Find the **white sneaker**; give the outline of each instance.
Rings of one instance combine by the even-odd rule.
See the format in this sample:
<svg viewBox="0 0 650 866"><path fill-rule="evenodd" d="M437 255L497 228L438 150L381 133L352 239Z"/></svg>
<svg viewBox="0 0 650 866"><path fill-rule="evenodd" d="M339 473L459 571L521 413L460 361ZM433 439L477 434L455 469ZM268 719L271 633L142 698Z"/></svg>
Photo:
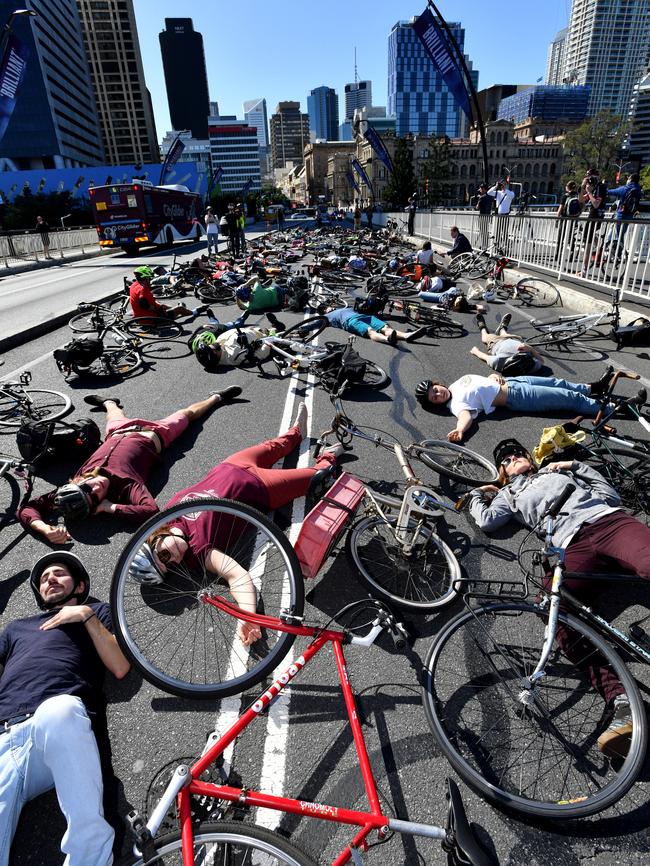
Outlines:
<svg viewBox="0 0 650 866"><path fill-rule="evenodd" d="M292 426L297 426L299 429L303 440L308 436L308 411L305 403L301 401L298 406L297 412Z"/></svg>

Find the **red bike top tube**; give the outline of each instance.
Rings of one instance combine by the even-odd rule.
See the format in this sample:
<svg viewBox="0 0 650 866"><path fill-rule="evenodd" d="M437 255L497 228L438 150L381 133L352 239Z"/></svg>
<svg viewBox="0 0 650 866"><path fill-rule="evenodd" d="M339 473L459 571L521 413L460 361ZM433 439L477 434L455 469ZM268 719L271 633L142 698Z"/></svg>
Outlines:
<svg viewBox="0 0 650 866"><path fill-rule="evenodd" d="M247 612L240 607L229 602L221 596L213 597L203 593L202 599L205 603L210 604L231 616L267 629L298 635L310 637L324 637L330 641L341 643L348 639L345 631L324 629L318 626L295 625L278 618L260 614Z"/></svg>

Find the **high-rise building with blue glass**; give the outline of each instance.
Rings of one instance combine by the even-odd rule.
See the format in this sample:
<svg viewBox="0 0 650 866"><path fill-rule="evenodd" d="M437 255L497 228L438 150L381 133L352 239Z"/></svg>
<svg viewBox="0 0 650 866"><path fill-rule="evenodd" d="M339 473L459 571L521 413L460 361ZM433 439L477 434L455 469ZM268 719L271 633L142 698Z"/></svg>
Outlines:
<svg viewBox="0 0 650 866"><path fill-rule="evenodd" d="M393 26L388 39L388 97L387 114L396 116L396 132L398 136L410 133L425 135L445 135L451 138L464 137L468 134L469 120L457 104L443 79L441 74L428 55L413 28L414 18L409 22L398 22ZM460 23L447 22L461 52L463 52L465 32ZM478 88L478 70L472 70L470 60L465 56L474 86Z"/></svg>
<svg viewBox="0 0 650 866"><path fill-rule="evenodd" d="M338 97L334 89L325 86L321 86L311 91L307 99L310 132L318 139L333 141L338 139L339 118L338 103Z"/></svg>

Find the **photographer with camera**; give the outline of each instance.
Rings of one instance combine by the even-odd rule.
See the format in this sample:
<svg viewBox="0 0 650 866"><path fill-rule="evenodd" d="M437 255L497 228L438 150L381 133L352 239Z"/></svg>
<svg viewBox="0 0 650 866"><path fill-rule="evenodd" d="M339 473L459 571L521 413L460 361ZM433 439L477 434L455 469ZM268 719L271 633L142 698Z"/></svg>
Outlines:
<svg viewBox="0 0 650 866"><path fill-rule="evenodd" d="M590 262L596 231L600 224L599 221L604 217L604 208L607 192L606 184L600 178L598 168L590 167L581 183L579 198L580 204L584 206L587 211L587 222L584 232L584 252L583 265L580 277L586 277Z"/></svg>
<svg viewBox="0 0 650 866"><path fill-rule="evenodd" d="M497 218L496 241L498 247L504 245L507 238L507 218L510 213L515 194L509 187L509 179L501 179L491 188L486 193L495 199L497 210Z"/></svg>

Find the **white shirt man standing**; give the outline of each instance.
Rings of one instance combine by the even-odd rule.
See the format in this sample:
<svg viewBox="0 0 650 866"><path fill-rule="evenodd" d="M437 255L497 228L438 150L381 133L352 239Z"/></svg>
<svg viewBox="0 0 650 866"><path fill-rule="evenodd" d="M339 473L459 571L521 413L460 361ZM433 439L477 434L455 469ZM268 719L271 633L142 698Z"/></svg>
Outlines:
<svg viewBox="0 0 650 866"><path fill-rule="evenodd" d="M218 252L219 222L217 217L213 212L212 206L207 206L204 221L205 221L207 237L207 252L209 256L213 245L215 254L219 253Z"/></svg>
<svg viewBox="0 0 650 866"><path fill-rule="evenodd" d="M507 221L515 195L514 191L510 190L508 180L500 181L488 190L487 194L495 198L497 206L497 213L496 242L497 248L505 247L508 237Z"/></svg>

